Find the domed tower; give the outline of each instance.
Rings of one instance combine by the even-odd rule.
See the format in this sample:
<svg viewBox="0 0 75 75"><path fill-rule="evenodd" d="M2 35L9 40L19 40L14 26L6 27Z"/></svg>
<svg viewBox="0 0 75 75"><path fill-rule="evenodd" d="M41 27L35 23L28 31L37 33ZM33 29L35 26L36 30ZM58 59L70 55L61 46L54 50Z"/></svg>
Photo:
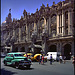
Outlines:
<svg viewBox="0 0 75 75"><path fill-rule="evenodd" d="M6 23L8 24L12 22L11 13L11 9L9 9L9 13L7 18L6 16Z"/></svg>

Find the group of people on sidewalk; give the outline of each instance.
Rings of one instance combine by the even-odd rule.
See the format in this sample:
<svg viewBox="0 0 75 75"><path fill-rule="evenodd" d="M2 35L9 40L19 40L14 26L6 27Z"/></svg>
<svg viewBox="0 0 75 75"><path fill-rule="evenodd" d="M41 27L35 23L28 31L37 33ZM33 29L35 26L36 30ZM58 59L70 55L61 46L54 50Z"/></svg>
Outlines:
<svg viewBox="0 0 75 75"><path fill-rule="evenodd" d="M62 55L60 55L57 59L58 62L61 63L63 62L65 65L65 59L66 59L65 55L63 58ZM39 64L44 64L44 55L40 55L39 58ZM50 58L50 64L51 66L53 62L53 58L51 53Z"/></svg>
<svg viewBox="0 0 75 75"><path fill-rule="evenodd" d="M57 56L57 62L62 63L63 62L65 64L66 57L64 56L63 58L61 54L58 58ZM50 56L50 64L52 65L53 60L52 53Z"/></svg>

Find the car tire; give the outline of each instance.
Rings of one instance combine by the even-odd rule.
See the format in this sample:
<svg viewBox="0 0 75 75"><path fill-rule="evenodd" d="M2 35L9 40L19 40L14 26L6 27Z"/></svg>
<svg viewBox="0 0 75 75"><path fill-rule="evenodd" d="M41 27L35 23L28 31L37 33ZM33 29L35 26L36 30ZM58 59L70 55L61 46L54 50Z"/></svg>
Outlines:
<svg viewBox="0 0 75 75"><path fill-rule="evenodd" d="M24 69L25 67L21 65L19 65L19 69Z"/></svg>
<svg viewBox="0 0 75 75"><path fill-rule="evenodd" d="M19 63L17 62L15 62L15 68L19 68Z"/></svg>
<svg viewBox="0 0 75 75"><path fill-rule="evenodd" d="M4 62L5 66L7 66L7 62L5 60Z"/></svg>

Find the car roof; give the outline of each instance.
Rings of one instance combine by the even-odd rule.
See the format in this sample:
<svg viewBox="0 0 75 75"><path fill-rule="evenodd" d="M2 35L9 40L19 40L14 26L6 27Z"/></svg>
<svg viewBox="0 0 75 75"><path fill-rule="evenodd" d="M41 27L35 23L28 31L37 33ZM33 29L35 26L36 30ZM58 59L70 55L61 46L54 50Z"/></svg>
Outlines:
<svg viewBox="0 0 75 75"><path fill-rule="evenodd" d="M21 53L7 53L10 54L23 54Z"/></svg>

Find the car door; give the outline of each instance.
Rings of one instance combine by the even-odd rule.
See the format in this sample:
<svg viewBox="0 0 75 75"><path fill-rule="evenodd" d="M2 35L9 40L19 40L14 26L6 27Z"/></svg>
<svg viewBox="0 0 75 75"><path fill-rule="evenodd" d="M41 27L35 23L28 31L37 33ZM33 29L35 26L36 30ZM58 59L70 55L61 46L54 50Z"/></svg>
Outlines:
<svg viewBox="0 0 75 75"><path fill-rule="evenodd" d="M10 61L14 58L10 55L12 54L9 54L6 56L7 62L12 62Z"/></svg>

